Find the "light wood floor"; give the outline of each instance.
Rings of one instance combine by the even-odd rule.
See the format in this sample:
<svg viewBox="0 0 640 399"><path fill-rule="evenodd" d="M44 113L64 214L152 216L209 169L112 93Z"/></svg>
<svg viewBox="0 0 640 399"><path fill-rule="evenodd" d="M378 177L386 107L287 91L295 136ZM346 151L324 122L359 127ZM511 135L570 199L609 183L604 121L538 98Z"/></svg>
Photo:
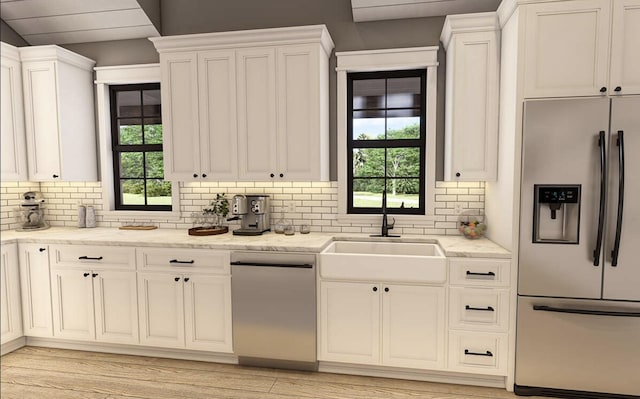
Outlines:
<svg viewBox="0 0 640 399"><path fill-rule="evenodd" d="M320 398L343 399L397 399L401 398L426 399L505 399L518 397L504 390L479 387L332 374L257 368L201 362L31 347L25 347L0 358L0 398L5 399L60 399L122 399L126 398L179 399L217 398L232 399L303 399Z"/></svg>

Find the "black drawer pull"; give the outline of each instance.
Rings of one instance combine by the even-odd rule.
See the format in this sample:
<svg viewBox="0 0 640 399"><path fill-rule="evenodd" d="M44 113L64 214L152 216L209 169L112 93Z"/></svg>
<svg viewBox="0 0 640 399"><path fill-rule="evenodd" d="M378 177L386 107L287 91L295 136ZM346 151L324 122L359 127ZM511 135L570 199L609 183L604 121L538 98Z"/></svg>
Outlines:
<svg viewBox="0 0 640 399"><path fill-rule="evenodd" d="M82 260L102 260L103 258L102 256L98 257L91 257L85 256L81 256L77 259Z"/></svg>
<svg viewBox="0 0 640 399"><path fill-rule="evenodd" d="M490 311L492 312L496 310L493 307L489 306L488 306L485 308L471 307L473 306L467 305L465 307L466 310L485 311Z"/></svg>
<svg viewBox="0 0 640 399"><path fill-rule="evenodd" d="M173 259L169 261L169 263L176 264L193 264L196 262L193 260L186 261L182 261L175 259Z"/></svg>
<svg viewBox="0 0 640 399"><path fill-rule="evenodd" d="M490 276L494 277L496 273L492 272L488 272L484 273L480 272L472 272L468 270L466 272L467 277L468 276Z"/></svg>
<svg viewBox="0 0 640 399"><path fill-rule="evenodd" d="M492 357L494 356L492 352L488 351L487 351L484 353L473 352L467 349L465 349L464 353L466 354L464 355L482 356Z"/></svg>
<svg viewBox="0 0 640 399"><path fill-rule="evenodd" d="M46 251L46 248L39 248L39 252L42 252Z"/></svg>

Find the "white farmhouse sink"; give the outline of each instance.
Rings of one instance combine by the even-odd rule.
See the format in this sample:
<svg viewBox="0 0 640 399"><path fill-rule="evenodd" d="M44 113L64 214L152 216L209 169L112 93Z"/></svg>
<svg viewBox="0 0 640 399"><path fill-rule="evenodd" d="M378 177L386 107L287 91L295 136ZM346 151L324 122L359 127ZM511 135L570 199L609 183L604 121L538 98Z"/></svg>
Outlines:
<svg viewBox="0 0 640 399"><path fill-rule="evenodd" d="M440 283L446 281L446 258L438 245L425 243L369 242L356 242L338 241L330 244L319 256L320 276L327 279L345 279L352 280L400 282L427 282Z"/></svg>

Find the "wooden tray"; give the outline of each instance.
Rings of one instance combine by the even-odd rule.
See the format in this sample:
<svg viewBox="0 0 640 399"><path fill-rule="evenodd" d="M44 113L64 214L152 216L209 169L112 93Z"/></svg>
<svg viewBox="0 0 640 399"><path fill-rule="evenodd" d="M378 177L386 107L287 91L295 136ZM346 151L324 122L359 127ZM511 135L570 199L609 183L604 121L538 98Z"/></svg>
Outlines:
<svg viewBox="0 0 640 399"><path fill-rule="evenodd" d="M188 230L188 234L194 236L203 236L223 234L228 232L229 230L227 226L223 226L225 227L208 228L200 227L191 228Z"/></svg>
<svg viewBox="0 0 640 399"><path fill-rule="evenodd" d="M138 226L133 225L129 226L120 226L119 229L122 230L153 230L159 228L156 226Z"/></svg>

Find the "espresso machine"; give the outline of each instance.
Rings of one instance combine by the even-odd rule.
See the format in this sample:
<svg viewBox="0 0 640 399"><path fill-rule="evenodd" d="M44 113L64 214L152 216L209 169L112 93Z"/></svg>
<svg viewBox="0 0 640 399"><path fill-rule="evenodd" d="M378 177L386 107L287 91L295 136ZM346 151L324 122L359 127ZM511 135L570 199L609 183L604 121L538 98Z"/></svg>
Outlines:
<svg viewBox="0 0 640 399"><path fill-rule="evenodd" d="M40 230L49 228L49 226L46 222L45 217L45 209L44 204L45 200L40 192L32 191L23 193L23 201L19 208L17 209L20 226L16 231L29 231Z"/></svg>
<svg viewBox="0 0 640 399"><path fill-rule="evenodd" d="M242 235L246 236L259 235L270 230L270 207L268 195L236 195L233 197L231 210L234 217L229 220L241 220L241 228L232 231L234 235Z"/></svg>

